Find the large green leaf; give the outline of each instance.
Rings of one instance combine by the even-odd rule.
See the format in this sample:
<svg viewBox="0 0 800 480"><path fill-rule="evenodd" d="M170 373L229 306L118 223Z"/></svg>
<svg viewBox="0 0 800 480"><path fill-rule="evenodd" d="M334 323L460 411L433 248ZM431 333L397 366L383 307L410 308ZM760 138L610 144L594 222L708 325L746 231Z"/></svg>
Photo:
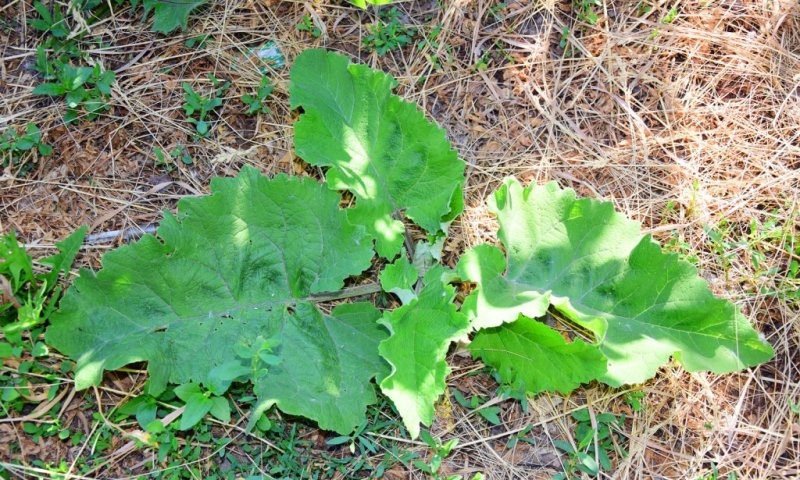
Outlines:
<svg viewBox="0 0 800 480"><path fill-rule="evenodd" d="M252 380L262 404L277 403L282 410L317 420L321 427L346 433L363 421L365 406L375 399L370 380L385 369L376 349L387 333L375 322L381 315L372 305L360 304L343 306L324 316L313 303L315 294L341 289L344 279L369 267L372 255L371 238L359 227L350 225L338 205L340 196L311 180L280 176L270 180L251 168L244 168L237 178L212 180L212 196L180 200L177 218L167 214L156 235L105 254L100 272L83 271L66 294L46 336L51 345L78 361L75 385L81 389L100 381L103 370L113 370L134 362L148 361L150 393L160 392L168 382L217 384L210 374L213 369L240 359L243 346L250 346L259 339L270 339L275 346L263 368L244 358L244 365L256 365Z"/></svg>
<svg viewBox="0 0 800 480"><path fill-rule="evenodd" d="M453 289L434 278L421 291L419 298L391 312L386 313L382 321L392 332L389 338L381 342L379 349L381 354L391 365L392 371L380 384L381 389L394 403L412 437L416 439L420 430L420 423L430 426L434 415L434 402L444 392L446 375L450 372L445 359L450 343L468 332L469 325L467 317L457 311L452 301Z"/></svg>
<svg viewBox="0 0 800 480"><path fill-rule="evenodd" d="M387 336L386 330L378 324L381 314L372 304L362 303L345 304L334 308L331 315L322 315L311 303L299 303L293 316L284 311L277 312L284 317L278 320L283 327L280 336L283 348L277 352L279 363L269 369L268 375L256 379L254 389L259 399L261 409L275 403L284 412L317 420L321 428L348 434L364 421L364 408L377 400L371 378L383 378L388 372L388 367L378 354L378 343Z"/></svg>
<svg viewBox="0 0 800 480"><path fill-rule="evenodd" d="M608 371L599 379L611 385L640 382L652 376L671 356L690 371L709 370L716 373L732 372L770 359L773 351L732 303L714 297L693 266L678 259L677 255L663 253L650 237L642 235L638 224L615 212L611 203L576 198L573 190L560 190L555 183L524 188L515 180L509 178L495 194L489 205L500 223L499 237L505 247L506 255L494 247L482 247L463 257L458 269L463 277L481 285L463 304L476 329L499 326L516 320L519 314L540 318L551 304L568 318L595 335L597 345L608 361ZM495 364L500 368L526 354L528 347L521 342L518 347L509 344L505 355L496 357ZM535 342L541 339L533 332L528 335Z"/></svg>
<svg viewBox="0 0 800 480"><path fill-rule="evenodd" d="M516 389L532 394L554 390L566 395L581 385L600 377L606 370L606 359L596 346L590 345L579 339L569 343L557 332L546 325L536 320L521 316L516 321L497 327L479 331L470 345L470 350L486 364L496 366L502 379Z"/></svg>
<svg viewBox="0 0 800 480"><path fill-rule="evenodd" d="M291 71L290 100L292 108L302 107L304 113L295 125L295 151L306 161L313 165L330 167L327 172L327 182L331 188L350 191L356 198L355 208L349 210L349 219L364 225L376 239L378 253L386 257L394 257L402 248L404 227L398 216L402 213L433 235L439 233L445 224L461 211L464 165L446 139L444 131L427 120L415 105L406 102L391 93L397 82L390 76L350 62L346 57L321 50L307 50L296 59Z"/></svg>

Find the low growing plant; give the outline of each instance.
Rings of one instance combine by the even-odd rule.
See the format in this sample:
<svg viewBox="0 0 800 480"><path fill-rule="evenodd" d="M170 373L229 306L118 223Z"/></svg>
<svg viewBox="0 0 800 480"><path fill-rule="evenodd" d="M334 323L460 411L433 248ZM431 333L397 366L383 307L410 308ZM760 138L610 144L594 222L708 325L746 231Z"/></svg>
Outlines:
<svg viewBox="0 0 800 480"><path fill-rule="evenodd" d="M184 103L182 106L187 117L187 121L195 126L196 133L200 137L206 137L210 134L211 122L208 116L217 108L222 106L224 94L229 89L229 83L220 81L211 75L210 79L214 90L209 97L204 96L194 90L190 83L186 82L181 83L184 93Z"/></svg>
<svg viewBox="0 0 800 480"><path fill-rule="evenodd" d="M185 30L187 26L189 15L205 4L208 0L183 0L179 1L169 0L71 0L68 9L74 9L80 12L90 24L99 19L105 18L115 9L129 5L134 9L141 5L143 9L143 15L145 19L152 15L153 19L152 31L167 34L171 33L178 29ZM70 35L71 29L67 22L65 12L58 3L36 0L33 4L34 10L39 14L38 18L33 19L28 22L33 28L41 32L46 32L58 39L64 40Z"/></svg>
<svg viewBox="0 0 800 480"><path fill-rule="evenodd" d="M82 228L65 240L57 244L60 253L40 260L41 265L36 265L31 257L19 243L13 231L0 237L0 333L0 365L8 358L18 359L15 370L0 371L0 419L14 417L13 413L20 413L31 403L32 391L47 392L47 402L54 398L60 387L58 378L69 371L71 363L65 362L57 369L40 361L49 354L47 345L42 341L43 326L53 311L61 292L58 282L60 276L67 273L71 266L83 239L86 228ZM43 425L32 423L22 425L25 432L42 436L58 435L62 437L71 434L57 424Z"/></svg>
<svg viewBox="0 0 800 480"><path fill-rule="evenodd" d="M578 20L585 22L590 25L595 25L599 19L597 9L603 9L603 4L601 0L573 0L573 7L577 13Z"/></svg>
<svg viewBox="0 0 800 480"><path fill-rule="evenodd" d="M603 472L612 472L611 454L616 452L623 456L627 454L617 443L618 430L622 425L623 418L609 413L601 413L596 415L593 423L589 410L585 408L572 413L572 417L576 422L574 434L577 441L575 445L563 440L556 440L554 443L557 448L566 454L566 460L563 464L564 472L555 476L552 480L568 480L579 479L582 473L595 478Z"/></svg>
<svg viewBox="0 0 800 480"><path fill-rule="evenodd" d="M184 43L187 48L200 49L206 47L214 39L213 35L209 34L202 34L192 37L188 38Z"/></svg>
<svg viewBox="0 0 800 480"><path fill-rule="evenodd" d="M270 112L270 110L266 103L274 88L267 76L262 76L257 90L252 94L246 94L241 97L242 102L246 105L247 108L245 112L246 115L250 116L258 114L266 114Z"/></svg>
<svg viewBox="0 0 800 480"><path fill-rule="evenodd" d="M167 152L158 147L154 147L155 165L158 167L162 167L168 172L173 170L179 161L186 165L191 165L194 161L184 145L182 144L178 144L171 150Z"/></svg>
<svg viewBox="0 0 800 480"><path fill-rule="evenodd" d="M42 136L41 131L36 124L30 122L26 125L24 133L19 133L14 128L10 128L0 135L0 167L5 168L19 164L25 153L35 151L42 156L48 156L52 154L53 150L52 146L42 142Z"/></svg>
<svg viewBox="0 0 800 480"><path fill-rule="evenodd" d="M59 4L54 2L50 2L52 10L40 0L36 0L33 4L34 9L40 17L29 20L28 24L36 30L40 32L47 33L58 39L66 39L71 30L65 20L64 14Z"/></svg>
<svg viewBox="0 0 800 480"><path fill-rule="evenodd" d="M506 65L515 63L514 59L510 54L500 43L500 42L495 41L491 47L486 49L476 63L474 67L476 71L486 71L492 63L497 63Z"/></svg>
<svg viewBox="0 0 800 480"><path fill-rule="evenodd" d="M297 31L306 32L315 38L319 38L322 33L319 27L315 25L311 16L306 14L301 19L295 26Z"/></svg>
<svg viewBox="0 0 800 480"><path fill-rule="evenodd" d="M368 33L362 40L364 47L371 51L374 51L382 56L391 51L397 50L407 45L410 45L417 34L417 28L403 24L400 18L400 13L398 9L393 7L389 10L384 12L379 15L379 20L374 24L367 27Z"/></svg>
<svg viewBox="0 0 800 480"><path fill-rule="evenodd" d="M59 97L63 96L67 104L67 111L64 116L65 123L71 123L81 117L91 121L110 108L107 102L111 92L111 86L115 80L115 73L110 70L103 70L99 64L93 67L87 66L73 66L72 64L55 60L52 66L55 82L44 83L36 86L33 90L33 94Z"/></svg>
<svg viewBox="0 0 800 480"><path fill-rule="evenodd" d="M473 396L468 399L457 389L451 389L450 392L458 404L467 409L474 411L490 424L495 425L500 425L502 422L499 416L501 409L497 406L482 406L487 400L485 397L477 395Z"/></svg>
<svg viewBox="0 0 800 480"><path fill-rule="evenodd" d="M670 357L690 371L732 372L769 360L774 351L733 304L714 297L694 267L665 252L609 202L577 198L575 192L552 183L524 187L514 179L506 179L488 202L499 223L498 245L480 245L463 254L455 271L439 263L449 225L463 209L464 166L440 128L428 121L416 107L391 93L397 82L390 76L323 50L308 50L295 59L290 78L290 105L303 111L294 127L295 152L305 161L325 170L325 181L280 175L270 179L251 167L244 167L236 178L213 178L209 196L181 199L176 215L166 214L156 234L106 253L101 271L82 270L52 316L45 340L76 361L75 384L79 390L100 383L103 372L146 360L150 376L144 392L155 397L173 384L195 395L222 396L232 384L250 383L256 398L249 422L252 429L271 407L316 421L320 427L346 436L363 424L368 406L377 402L376 387L392 401L412 438L433 421L435 401L446 389L446 355L452 342L471 336L471 354L496 370L498 378L513 392L569 392L592 380L615 386L647 381ZM577 329L567 337L540 320L551 308ZM379 310L368 298L380 291L396 294L401 306ZM377 283L365 278L365 270L386 264ZM355 206L341 208L343 190L349 193ZM469 292L462 304L454 301L457 287ZM200 412L210 404L197 397Z"/></svg>
<svg viewBox="0 0 800 480"><path fill-rule="evenodd" d="M435 480L461 480L461 475L455 475L446 477L439 474L442 463L452 452L459 442L458 438L453 438L444 443L440 439L436 438L426 431L422 431L420 435L421 439L425 442L432 451L432 455L428 461L424 461L419 459L413 461L414 466L428 475Z"/></svg>
<svg viewBox="0 0 800 480"><path fill-rule="evenodd" d="M86 229L81 228L64 241L57 244L59 250L58 254L43 259L39 262L50 267L45 273L35 271L33 259L17 241L16 235L13 231L0 237L0 322L5 340L15 343L19 341L21 332L43 324L55 308L55 304L62 290L58 285L59 276L68 272L83 240ZM0 342L0 349L6 350L5 342Z"/></svg>
<svg viewBox="0 0 800 480"><path fill-rule="evenodd" d="M424 54L433 68L437 70L441 70L444 64L452 64L453 58L453 48L450 44L442 42L439 38L442 31L442 25L435 25L417 44L417 49Z"/></svg>

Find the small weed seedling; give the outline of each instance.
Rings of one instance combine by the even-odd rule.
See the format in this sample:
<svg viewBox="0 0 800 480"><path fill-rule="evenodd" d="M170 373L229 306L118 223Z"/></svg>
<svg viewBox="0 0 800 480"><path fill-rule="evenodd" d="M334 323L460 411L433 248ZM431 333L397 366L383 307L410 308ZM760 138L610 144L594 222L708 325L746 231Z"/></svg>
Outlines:
<svg viewBox="0 0 800 480"><path fill-rule="evenodd" d="M332 446L347 444L350 454L356 454L356 449L360 455L375 454L379 452L377 443L366 434L369 431L378 431L383 425L377 428L365 421L351 434L334 437L326 442L327 445Z"/></svg>
<svg viewBox="0 0 800 480"><path fill-rule="evenodd" d="M370 51L375 51L381 56L407 45L410 45L417 34L417 29L411 26L404 25L400 19L400 13L397 8L393 8L381 14L377 23L367 27L369 33L363 39L363 45Z"/></svg>
<svg viewBox="0 0 800 480"><path fill-rule="evenodd" d="M60 6L54 2L49 2L52 7L52 11L40 0L36 0L33 5L34 8L39 15L39 18L29 20L28 24L36 30L41 32L48 33L58 39L66 39L70 32L69 27L65 21L65 18Z"/></svg>
<svg viewBox="0 0 800 480"><path fill-rule="evenodd" d="M599 16L594 8L598 7L602 9L603 3L599 0L573 0L573 7L577 13L578 20L586 23L590 25L595 25L599 19Z"/></svg>
<svg viewBox="0 0 800 480"><path fill-rule="evenodd" d="M478 395L473 396L467 400L464 396L458 389L451 389L451 394L458 404L467 409L476 411L482 418L492 425L500 425L502 422L499 417L500 411L500 407L496 406L489 406L481 408L479 407L486 402L486 398Z"/></svg>
<svg viewBox="0 0 800 480"><path fill-rule="evenodd" d="M727 278L736 257L742 255L749 260L753 275L753 283L760 277L777 275L778 267L771 266L767 255L767 251L781 250L783 240L786 236L783 226L777 224L778 215L772 211L770 215L763 223L752 219L746 229L736 225L724 218L720 220L716 226L705 226L705 232L710 241L712 251L720 257L723 269Z"/></svg>
<svg viewBox="0 0 800 480"><path fill-rule="evenodd" d="M86 55L80 49L77 38L69 39L70 30L60 6L52 2L52 11L42 2L37 0L33 5L39 17L29 21L31 27L46 34L37 49L34 68L41 74L45 82L35 87L32 94L63 97L67 104L67 111L64 116L65 123L72 123L80 117L92 120L109 109L108 100L115 77L114 71L103 69L100 64L86 65ZM94 6L86 4L83 8L94 8Z"/></svg>
<svg viewBox="0 0 800 480"><path fill-rule="evenodd" d="M678 17L679 13L676 7L672 6L661 18L658 22L663 25L668 25L673 23ZM650 40L657 38L661 33L659 29L655 28L650 34ZM650 6L645 10L643 10L643 14L647 13L651 8ZM639 11L642 11L641 7Z"/></svg>
<svg viewBox="0 0 800 480"><path fill-rule="evenodd" d="M521 442L536 446L536 441L528 436L533 429L533 425L527 425L524 429L510 436L506 443L506 448L512 449L520 442Z"/></svg>
<svg viewBox="0 0 800 480"><path fill-rule="evenodd" d="M50 156L53 152L53 148L49 145L42 143L42 135L38 126L31 122L26 125L25 133L21 134L12 128L0 135L0 167L5 168L19 163L22 156L26 153L35 150L42 156ZM24 171L30 168L23 168Z"/></svg>
<svg viewBox="0 0 800 480"><path fill-rule="evenodd" d="M683 233L679 230L671 230L669 237L663 244L664 250L678 254L680 258L696 266L699 265L699 258L690 245L685 239ZM688 212L688 207L685 211L675 200L668 200L661 214L661 219L658 225L665 225L674 222L680 222Z"/></svg>
<svg viewBox="0 0 800 480"><path fill-rule="evenodd" d="M785 233L780 242L789 256L788 264L786 268L786 274L779 289L789 298L800 299L800 235L789 225L794 225L794 219L797 212L793 210L789 218L785 223L786 228Z"/></svg>
<svg viewBox="0 0 800 480"><path fill-rule="evenodd" d="M193 160L191 156L184 145L179 144L168 153L168 154L158 147L154 148L155 162L156 167L162 167L168 172L172 171L175 167L177 161L181 161L184 165L189 165L193 164Z"/></svg>
<svg viewBox="0 0 800 480"><path fill-rule="evenodd" d="M504 2L501 2L489 8L489 14L493 17L495 21L501 21L503 18L502 11L508 7L508 3Z"/></svg>
<svg viewBox="0 0 800 480"><path fill-rule="evenodd" d="M333 456L323 455L331 473L336 472L343 478L361 478L361 475L367 475L371 478L382 478L387 469L398 463L408 465L418 457L417 453L399 448L397 442L389 439L386 435L393 436L404 431L402 423L397 417L396 412L392 412L392 408L389 401L384 397L376 404L369 406L367 413L367 418L350 435L339 435L326 441L326 445L333 447L338 445L345 446L350 455L341 456L341 452L333 452ZM382 460L376 465L374 460L381 456Z"/></svg>
<svg viewBox="0 0 800 480"><path fill-rule="evenodd" d="M204 34L192 37L191 37L184 42L184 44L187 48L198 49L204 48L212 39L213 41L213 35L209 34Z"/></svg>
<svg viewBox="0 0 800 480"><path fill-rule="evenodd" d="M579 478L582 472L595 478L603 471L609 472L613 469L609 454L617 451L623 456L627 453L616 444L617 429L621 426L623 418L609 413L601 413L595 417L595 427L592 422L590 412L585 408L572 413L572 417L577 422L573 433L577 441L576 445L563 440L555 440L553 444L567 455L567 461L563 463L564 472L554 476L552 480L570 480Z"/></svg>
<svg viewBox="0 0 800 480"><path fill-rule="evenodd" d="M678 11L676 7L672 6L667 12L664 17L660 20L660 23L665 25L673 23L677 18L678 16Z"/></svg>
<svg viewBox="0 0 800 480"><path fill-rule="evenodd" d="M564 26L562 29L561 33L561 37L559 41L559 46L560 48L565 50L566 52L566 48L568 44L570 34L570 30L568 26Z"/></svg>
<svg viewBox="0 0 800 480"><path fill-rule="evenodd" d="M76 67L68 63L57 61L53 69L56 82L40 84L34 88L32 94L54 96L63 96L67 104L67 111L64 117L65 123L71 123L77 120L80 114L91 121L110 108L107 102L111 92L111 86L115 80L115 73L110 70L102 70L99 64L93 67L85 66Z"/></svg>
<svg viewBox="0 0 800 480"><path fill-rule="evenodd" d="M796 298L800 297L797 286L800 272L800 238L793 228L796 212L792 212L787 222L779 223L779 209L766 213L766 219L751 219L748 224L733 223L723 217L716 225L708 225L704 227L710 242L711 249L720 259L727 278L736 258L740 258L746 261L738 265L749 265L749 283L759 294L780 297ZM764 284L767 279L777 279L774 284ZM787 205L785 209L792 208Z"/></svg>
<svg viewBox="0 0 800 480"><path fill-rule="evenodd" d="M190 429L200 422L206 414L210 413L212 416L225 423L229 422L231 417L231 408L227 399L220 395L216 395L214 389L204 389L199 384L193 383L189 383L175 387L174 392L179 399L185 402L185 409L181 417L179 429L183 431Z"/></svg>
<svg viewBox="0 0 800 480"><path fill-rule="evenodd" d="M84 54L80 49L77 42L73 40L62 40L51 37L47 37L43 43L38 46L35 59L34 69L41 74L42 78L47 82L58 81L60 72L63 64L82 64L84 61Z"/></svg>
<svg viewBox="0 0 800 480"><path fill-rule="evenodd" d="M504 62L508 64L512 64L515 62L513 58L505 48L498 42L494 42L491 48L486 49L476 63L474 67L476 71L484 71L488 69L490 64L493 60L499 62Z"/></svg>
<svg viewBox="0 0 800 480"><path fill-rule="evenodd" d="M722 266L725 276L727 282L732 260L735 254L733 252L736 246L736 242L730 239L732 232L732 228L727 219L723 218L717 225L708 225L704 226L704 230L710 241L711 245L711 250L722 260Z"/></svg>
<svg viewBox="0 0 800 480"><path fill-rule="evenodd" d="M624 399L625 401L634 413L638 413L644 409L643 399L645 398L645 392L641 390L636 390L630 392L625 395Z"/></svg>
<svg viewBox="0 0 800 480"><path fill-rule="evenodd" d="M696 480L737 480L737 476L735 472L731 472L726 476L721 476L716 465L713 463L711 472L707 474L697 478Z"/></svg>
<svg viewBox="0 0 800 480"><path fill-rule="evenodd" d="M696 266L699 265L700 260L696 253L693 250L691 246L685 239L681 232L677 231L672 231L669 237L664 244L663 250L679 254L680 258Z"/></svg>
<svg viewBox="0 0 800 480"><path fill-rule="evenodd" d="M438 474L442 461L450 455L459 442L458 438L453 438L443 444L440 439L434 437L427 431L424 430L420 432L420 438L434 451L428 463L418 459L413 461L414 466L426 473L436 480L459 480L461 476L453 476L443 477Z"/></svg>
<svg viewBox="0 0 800 480"><path fill-rule="evenodd" d="M417 45L417 49L422 51L434 69L441 70L443 65L452 63L453 56L452 54L453 50L452 46L446 43L443 44L439 38L442 29L442 25L436 25ZM441 45L445 53L438 53Z"/></svg>
<svg viewBox="0 0 800 480"><path fill-rule="evenodd" d="M209 77L215 90L210 97L204 97L200 93L196 92L188 82L183 82L182 86L184 93L184 103L182 106L186 114L188 122L195 126L196 132L199 137L208 137L211 127L208 116L213 110L221 106L223 102L223 97L229 87L229 83L219 81L212 74Z"/></svg>
<svg viewBox="0 0 800 480"><path fill-rule="evenodd" d="M267 99L272 92L274 88L268 77L263 76L257 89L254 94L246 94L241 97L241 100L247 107L245 114L251 116L258 114L266 114L270 112L269 108L266 104Z"/></svg>
<svg viewBox="0 0 800 480"><path fill-rule="evenodd" d="M304 15L301 19L295 26L296 30L301 32L305 32L309 33L312 37L317 38L321 37L321 32L320 28L315 25L310 15Z"/></svg>

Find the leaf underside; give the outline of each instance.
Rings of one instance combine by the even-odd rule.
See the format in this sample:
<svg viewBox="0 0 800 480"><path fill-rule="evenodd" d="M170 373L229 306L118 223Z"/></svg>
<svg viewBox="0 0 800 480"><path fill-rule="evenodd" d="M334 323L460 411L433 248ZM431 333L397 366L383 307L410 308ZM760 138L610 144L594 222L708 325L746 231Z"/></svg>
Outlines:
<svg viewBox="0 0 800 480"><path fill-rule="evenodd" d="M472 350L501 371L510 371L521 357L534 358L532 344L545 342L544 324L535 328L512 326L520 314L532 318L542 317L550 306L595 336L597 347L607 361L607 371L595 377L612 386L641 382L655 375L656 369L672 357L690 371L709 370L716 373L736 371L768 360L773 354L772 348L757 333L737 308L729 302L715 298L694 267L673 254L666 254L647 236L642 235L638 224L615 212L611 203L576 198L573 190L560 190L555 183L524 188L515 180L509 178L490 201L490 208L496 214L500 227L498 234L506 253L492 246L480 246L463 256L458 268L462 277L480 285L464 302L463 311L470 316L475 329L491 328L479 332ZM580 379L577 370L594 367L588 361L560 367L564 375ZM544 380L532 390L563 390L564 385ZM531 362L531 368L543 368L547 363ZM489 359L487 344L495 349Z"/></svg>
<svg viewBox="0 0 800 480"><path fill-rule="evenodd" d="M261 404L275 404L286 412L316 420L322 428L347 433L363 421L366 406L376 400L371 378L385 374L386 366L377 353L378 344L387 334L376 322L381 313L370 304L341 305L329 315L322 314L313 303L313 294L341 289L344 279L369 267L373 254L371 238L359 227L350 225L338 205L340 196L311 180L280 176L270 180L248 166L236 178L214 178L210 196L180 200L177 217L167 215L156 234L106 254L99 273L83 270L61 302L61 311L55 314L46 335L48 342L63 353L77 359L76 388L84 388L100 382L103 370L113 370L134 362L148 361L150 393L159 393L168 384L211 383L210 370L237 357L235 346L250 343L259 337L279 340L273 353L280 361L252 380Z"/></svg>
<svg viewBox="0 0 800 480"><path fill-rule="evenodd" d="M291 71L290 102L293 109L302 107L303 113L295 126L295 149L298 155L312 165L329 167L326 178L330 188L350 191L356 198L356 207L348 210L349 219L364 226L376 239L376 247L379 255L390 258L399 253L403 244L404 226L397 216L402 213L432 235L442 231L442 225L461 212L464 165L448 142L442 129L428 121L415 105L404 101L391 93L397 82L390 76L358 64L351 64L347 57L321 50L307 50L296 59Z"/></svg>
<svg viewBox="0 0 800 480"><path fill-rule="evenodd" d="M544 391L557 391L563 394L568 394L580 386L601 376L606 370L606 359L596 346L588 344L579 339L569 343L555 330L536 320L521 316L516 321L496 327L478 332L469 347L475 357L480 357L485 364L497 366L498 372L505 383L530 394L534 394Z"/></svg>

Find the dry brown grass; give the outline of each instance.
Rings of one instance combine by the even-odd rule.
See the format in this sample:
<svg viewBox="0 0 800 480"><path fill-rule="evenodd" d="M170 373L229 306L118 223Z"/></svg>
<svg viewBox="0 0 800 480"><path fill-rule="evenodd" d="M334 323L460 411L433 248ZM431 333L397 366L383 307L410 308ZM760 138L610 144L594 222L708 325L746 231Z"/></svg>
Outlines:
<svg viewBox="0 0 800 480"><path fill-rule="evenodd" d="M672 3L656 1L646 14L634 2L609 0L594 27L577 21L568 2L511 0L493 14L488 0L402 3L399 7L424 33L442 24L438 45L404 49L382 57L364 51L360 41L374 14L322 2L218 1L192 20L192 33L163 37L147 32L137 16L122 10L94 27L88 37L106 42L90 50L92 58L119 72L109 116L64 128L62 104L29 94L38 81L30 66L38 36L24 23L32 14L30 1L14 0L0 6L5 24L20 26L0 32L0 127L16 127L32 120L41 126L57 155L39 160L33 173L18 179L8 170L0 179L0 231L17 230L29 247L45 250L83 223L96 232L152 223L180 197L205 192L211 175L230 175L247 162L268 173L304 171L292 153L293 112L288 110L286 68L271 72L277 84L269 115L253 119L242 117L238 97L259 83L254 66L242 58L249 48L276 39L290 60L306 47L321 46L344 52L398 77L401 94L419 105L444 128L468 166L467 205L448 248L453 254L494 237L494 225L483 202L503 177L513 175L529 183L554 179L584 195L609 199L663 243L682 244L683 251L697 256L699 270L717 293L738 303L776 348L776 359L750 371L724 376L689 374L674 366L664 368L657 378L643 385L645 409L633 413L623 400L625 392L592 385L566 398L544 395L531 400L527 412L508 402L502 403L503 427L490 428L445 400L435 430L459 436L462 442L444 468L465 475L480 471L491 479L551 477L560 465L551 439L573 436L569 413L582 406L627 415L624 434L629 452L605 478L702 478L717 467L721 478L800 478L800 424L790 405L800 402L800 333L797 279L787 278L789 261L798 259L800 180L800 7L795 0L709 2L694 0L676 2L679 15L671 24L661 23ZM208 89L207 73L233 82L213 138L194 143L180 108L183 80ZM725 222L734 241L748 234L751 221L761 225L772 218L781 229L777 238L761 239L750 246L730 246L724 262L703 228ZM179 167L170 174L154 167L154 146L168 150L179 144L189 145L195 165ZM450 384L466 392L494 395L487 378L462 375L476 366L458 357ZM530 423L537 444L505 448L509 436ZM310 14L324 33L316 40L293 29L304 14ZM200 33L213 35L214 41L196 51L183 46L184 39ZM392 470L386 478L425 478L421 473ZM95 265L102 247L85 251L82 263ZM105 390L140 388L142 379L128 380ZM755 269L751 252L763 252L767 268ZM559 46L565 26L570 32L565 49ZM431 57L441 58L441 68L433 68ZM481 59L487 60L487 69L474 68Z"/></svg>

